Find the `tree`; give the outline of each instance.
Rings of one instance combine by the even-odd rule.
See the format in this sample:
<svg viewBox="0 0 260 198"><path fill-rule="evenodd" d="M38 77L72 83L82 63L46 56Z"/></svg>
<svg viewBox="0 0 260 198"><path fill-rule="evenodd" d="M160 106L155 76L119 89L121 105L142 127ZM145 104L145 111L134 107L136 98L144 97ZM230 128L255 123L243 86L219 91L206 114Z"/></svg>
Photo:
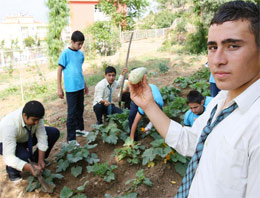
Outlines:
<svg viewBox="0 0 260 198"><path fill-rule="evenodd" d="M51 68L54 68L58 63L59 54L60 54L63 47L63 42L61 39L61 33L64 28L68 23L69 9L67 0L48 0L47 5L49 8L49 22L47 38L48 49L48 53L50 65Z"/></svg>
<svg viewBox="0 0 260 198"><path fill-rule="evenodd" d="M84 51L89 52L98 50L98 52L102 55L106 55L104 56L110 55L115 52L120 44L119 39L119 33L118 28L117 28L110 23L112 22L103 21L99 21L90 26L87 30L87 34L89 38L89 39L86 40L84 47Z"/></svg>
<svg viewBox="0 0 260 198"><path fill-rule="evenodd" d="M123 29L132 29L135 23L134 19L140 16L142 12L144 12L146 7L149 5L147 0L100 0L99 4L98 5L100 10L106 14L107 15L111 17L113 23L114 23L119 26Z"/></svg>
<svg viewBox="0 0 260 198"><path fill-rule="evenodd" d="M23 40L25 41L23 41L26 47L33 47L31 46L35 44L35 40L30 36L28 36L28 37ZM14 44L12 39L12 46Z"/></svg>

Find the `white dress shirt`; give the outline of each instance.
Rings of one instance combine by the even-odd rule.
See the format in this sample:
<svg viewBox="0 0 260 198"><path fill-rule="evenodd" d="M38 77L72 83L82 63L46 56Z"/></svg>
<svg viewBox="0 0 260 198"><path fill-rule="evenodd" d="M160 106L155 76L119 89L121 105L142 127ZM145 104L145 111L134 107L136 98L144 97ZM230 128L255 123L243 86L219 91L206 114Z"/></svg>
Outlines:
<svg viewBox="0 0 260 198"><path fill-rule="evenodd" d="M260 81L259 79L231 102L229 106L236 101L238 108L217 125L208 136L205 142L204 149L189 192L189 198L256 198L260 197ZM227 91L221 91L209 104L206 110L194 123L192 127L183 127L178 123L171 121L165 141L170 146L174 148L180 153L185 156L191 156L194 154L200 135L210 116L210 112L217 103L218 107L212 122L214 121L221 111L228 93Z"/></svg>
<svg viewBox="0 0 260 198"><path fill-rule="evenodd" d="M95 87L95 91L94 96L93 106L100 102L102 100L108 100L110 92L109 87L108 89L109 84L106 78L105 78L99 82ZM112 85L111 84L112 92L112 96L116 89L119 88L123 81L123 75L120 75L118 81L114 81Z"/></svg>
<svg viewBox="0 0 260 198"><path fill-rule="evenodd" d="M25 128L25 125L26 126L22 117L22 109L24 108L21 108L3 117L0 123L0 142L2 143L3 149L3 158L5 163L9 166L21 171L27 162L22 160L19 158L15 156L16 147L16 143L23 143L28 141L28 132ZM35 125L31 127L31 131L32 137L35 133L38 141L37 145L38 149L42 151L46 151L48 147L47 136L43 121L44 120L40 119L38 125ZM30 128L29 126L26 127Z"/></svg>

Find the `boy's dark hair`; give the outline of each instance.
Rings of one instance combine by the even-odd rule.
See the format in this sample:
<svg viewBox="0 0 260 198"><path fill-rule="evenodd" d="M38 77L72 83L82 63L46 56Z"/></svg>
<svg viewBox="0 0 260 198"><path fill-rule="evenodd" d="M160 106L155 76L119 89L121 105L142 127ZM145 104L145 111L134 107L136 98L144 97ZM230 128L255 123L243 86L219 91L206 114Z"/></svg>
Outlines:
<svg viewBox="0 0 260 198"><path fill-rule="evenodd" d="M85 39L83 33L79 31L75 31L72 33L71 40L75 42L80 41L84 41Z"/></svg>
<svg viewBox="0 0 260 198"><path fill-rule="evenodd" d="M201 104L201 102L204 98L202 94L199 92L195 90L193 90L189 92L187 96L188 102L189 103L196 103Z"/></svg>
<svg viewBox="0 0 260 198"><path fill-rule="evenodd" d="M217 24L221 24L228 21L247 20L250 22L250 29L253 33L255 37L256 44L260 49L259 36L259 31L260 27L259 20L260 6L255 4L251 2L237 1L231 1L233 2L229 2L222 4L213 18L210 25Z"/></svg>
<svg viewBox="0 0 260 198"><path fill-rule="evenodd" d="M34 101L30 101L26 103L22 111L22 113L25 113L27 117L27 118L32 117L40 118L40 119L44 116L45 112L45 110L43 106L40 102L33 100Z"/></svg>
<svg viewBox="0 0 260 198"><path fill-rule="evenodd" d="M116 69L112 66L107 66L105 70L105 74L112 73L114 72L116 75Z"/></svg>

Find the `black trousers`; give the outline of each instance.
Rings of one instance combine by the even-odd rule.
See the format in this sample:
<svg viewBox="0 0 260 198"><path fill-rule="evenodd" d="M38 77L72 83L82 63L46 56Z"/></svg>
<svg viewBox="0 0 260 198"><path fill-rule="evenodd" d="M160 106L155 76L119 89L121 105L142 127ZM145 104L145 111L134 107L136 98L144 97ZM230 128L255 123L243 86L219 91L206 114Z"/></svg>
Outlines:
<svg viewBox="0 0 260 198"><path fill-rule="evenodd" d="M58 129L53 127L45 127L48 139L48 148L46 152L45 153L45 158L47 158L56 141L57 141L60 135L60 133ZM23 160L28 162L28 160L30 157L30 155L28 149L28 142L24 142L26 143L18 143L17 142L15 155L19 158ZM6 166L6 170L8 174L9 178L12 178L19 177L21 172L9 166ZM38 162L38 148L33 154L31 161ZM33 145L36 145L38 141L34 133L33 140ZM3 147L1 142L0 144L0 153L2 156L3 152Z"/></svg>
<svg viewBox="0 0 260 198"><path fill-rule="evenodd" d="M84 130L84 122L83 118L84 108L84 89L82 89L82 90L74 92L66 92L67 106L67 121L66 126L67 124L67 141L76 140L76 130Z"/></svg>
<svg viewBox="0 0 260 198"><path fill-rule="evenodd" d="M107 110L108 108L102 103L96 103L98 104L94 105L93 109L95 113L97 121L97 124L103 124L102 117L104 114L105 118L108 113L107 114ZM112 114L118 113L122 113L123 111L119 108L114 105L115 104L111 104L112 106Z"/></svg>
<svg viewBox="0 0 260 198"><path fill-rule="evenodd" d="M123 93L122 96L122 100L124 103L124 108L130 109L131 98L130 97L130 92L125 92L127 93Z"/></svg>

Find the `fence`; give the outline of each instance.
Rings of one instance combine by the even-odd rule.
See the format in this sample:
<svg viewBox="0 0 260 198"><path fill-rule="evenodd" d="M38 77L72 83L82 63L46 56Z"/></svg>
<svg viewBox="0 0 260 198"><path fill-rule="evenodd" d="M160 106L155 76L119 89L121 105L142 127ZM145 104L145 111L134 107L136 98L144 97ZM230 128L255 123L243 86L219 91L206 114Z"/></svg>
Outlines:
<svg viewBox="0 0 260 198"><path fill-rule="evenodd" d="M157 38L165 36L168 33L169 29L170 28L165 28L161 29L157 29L141 30L134 30L133 40L138 40L152 38ZM126 31L121 33L121 42L128 42L130 40L131 34L133 31Z"/></svg>
<svg viewBox="0 0 260 198"><path fill-rule="evenodd" d="M47 54L47 49L42 47L38 47L40 48L28 48L22 49L4 50L0 50L0 69L4 69L4 67L11 67L13 68L24 65L24 66L36 64L40 64L44 63L48 61Z"/></svg>

